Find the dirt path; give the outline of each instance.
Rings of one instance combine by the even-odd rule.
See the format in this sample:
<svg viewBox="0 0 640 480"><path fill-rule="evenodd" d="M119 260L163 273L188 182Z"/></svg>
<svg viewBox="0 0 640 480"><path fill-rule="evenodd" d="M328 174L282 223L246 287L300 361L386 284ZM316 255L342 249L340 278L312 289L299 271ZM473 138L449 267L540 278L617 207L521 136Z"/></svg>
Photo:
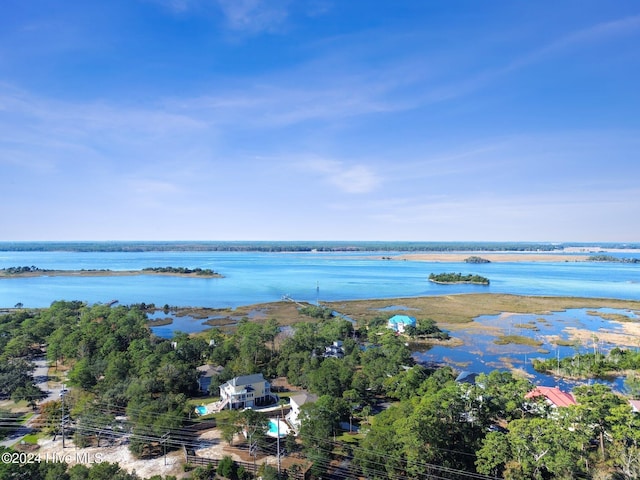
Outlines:
<svg viewBox="0 0 640 480"><path fill-rule="evenodd" d="M169 452L166 457L166 466L164 457L145 460L140 460L133 457L126 445L103 447L91 447L80 449L76 448L70 439L65 439L66 448L63 449L61 439L54 440L47 439L37 442L40 446L39 453L42 461L65 461L70 465L83 464L89 467L94 464L103 462L118 463L120 467L131 473L134 472L142 478L146 478L156 475L173 475L180 479L188 477L183 468L184 458L181 450Z"/></svg>

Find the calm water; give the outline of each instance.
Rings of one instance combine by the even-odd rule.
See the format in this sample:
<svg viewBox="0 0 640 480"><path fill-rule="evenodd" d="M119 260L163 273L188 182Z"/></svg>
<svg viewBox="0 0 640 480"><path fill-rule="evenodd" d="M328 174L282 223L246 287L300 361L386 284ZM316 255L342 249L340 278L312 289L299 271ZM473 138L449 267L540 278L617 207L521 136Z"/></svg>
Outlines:
<svg viewBox="0 0 640 480"><path fill-rule="evenodd" d="M179 306L229 307L277 301L286 294L298 300L312 302L375 298L391 298L477 292L534 295L600 297L640 300L640 264L568 262L534 263L519 262L470 265L462 263L435 263L379 260L381 255L393 257L393 253L290 253L211 252L0 252L0 268L32 265L45 269L71 270L90 269L131 270L162 266L210 268L222 274L225 278L211 279L145 275L126 277L45 277L0 279L0 307L11 307L21 302L25 307L46 307L56 300L79 300L92 303L116 300L124 304L140 303ZM480 317L477 321L502 328L507 333L532 336L545 342L541 348L521 346L495 346L491 335L456 332L465 342L464 346L456 348L437 347L416 355L419 360L451 364L457 368L480 372L512 367L523 369L537 381L549 382L549 378L535 373L531 367L531 358L570 355L576 351L569 346L558 349L548 341L548 335L563 335L563 329L570 325L595 331L617 329L616 325L578 309L544 316L515 315L507 320L499 316ZM490 278L491 286L459 285L438 285L427 281L428 274L441 272L475 273ZM173 331L195 332L203 329L202 320L175 316L174 324L154 328L155 334L171 338ZM514 327L528 322L536 322L537 331ZM393 309L404 309L399 301ZM636 253L621 255L625 257L640 256Z"/></svg>
<svg viewBox="0 0 640 480"><path fill-rule="evenodd" d="M117 300L125 304L144 302L158 305L218 307L235 307L249 304L277 301L285 294L302 301L330 301L373 298L385 298L479 292L530 295L558 295L615 298L640 300L640 264L569 262L543 263L496 263L473 265L461 263L436 263L378 260L382 255L389 256L394 254L343 253L170 252L0 252L0 268L30 265L45 269L96 269L129 270L163 266L211 268L225 276L220 279L210 279L144 275L128 277L45 277L0 279L0 307L11 307L20 302L26 307L46 307L56 300L80 300L92 303ZM437 285L427 281L428 274L441 272L476 273L490 278L491 286L459 285Z"/></svg>
<svg viewBox="0 0 640 480"><path fill-rule="evenodd" d="M532 366L533 359L563 358L578 353L593 353L595 347L599 353L609 352L615 345L597 337L605 333L624 334L624 327L622 323L609 321L595 314L615 313L624 315L633 320L638 320L638 312L619 309L603 308L599 309L573 309L541 315L517 314L483 315L474 320L485 327L497 328L505 335L517 335L531 338L542 343L539 347L513 344L497 346L494 342L496 336L480 331L465 331L455 332L454 336L463 340L464 344L459 347L449 347L437 346L423 352L415 352L414 357L418 362L450 365L459 370L488 373L493 370L514 368L525 372L527 376L536 383L550 383L548 375L537 373ZM556 346L554 340L558 338L565 340L571 340L567 329L571 328L596 332L595 339L588 341L578 342L573 346ZM636 349L640 347L640 339L627 335L628 344L619 346ZM619 390L623 390L623 378L618 378L613 383ZM560 381L559 386L571 389L571 382Z"/></svg>

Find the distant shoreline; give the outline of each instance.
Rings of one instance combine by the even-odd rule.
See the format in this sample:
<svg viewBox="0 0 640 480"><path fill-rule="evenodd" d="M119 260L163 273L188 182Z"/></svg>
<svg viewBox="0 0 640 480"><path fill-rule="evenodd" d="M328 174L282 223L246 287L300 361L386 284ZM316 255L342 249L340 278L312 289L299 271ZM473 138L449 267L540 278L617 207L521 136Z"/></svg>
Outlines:
<svg viewBox="0 0 640 480"><path fill-rule="evenodd" d="M0 251L42 252L48 251L89 252L111 252L134 253L150 251L227 252L274 252L289 253L364 252L403 252L410 253L439 252L444 253L477 252L572 253L635 252L640 251L640 243L610 242L601 243L591 242L564 242L560 243L519 241L503 242L489 241L314 241L249 241L0 241Z"/></svg>
<svg viewBox="0 0 640 480"><path fill-rule="evenodd" d="M149 270L41 270L17 273L8 273L4 270L0 270L0 278L21 278L44 277L64 276L69 277L108 277L145 275L160 276L183 277L190 278L223 278L223 275L217 273L209 274L186 273L172 272L157 272Z"/></svg>
<svg viewBox="0 0 640 480"><path fill-rule="evenodd" d="M452 253L435 253L426 253L404 254L392 257L391 260L399 260L429 262L448 262L446 263L464 262L471 254L478 255L492 263L509 262L585 262L589 260L590 255L575 254L555 254L546 252L540 253L526 252L528 253L510 252L474 252Z"/></svg>

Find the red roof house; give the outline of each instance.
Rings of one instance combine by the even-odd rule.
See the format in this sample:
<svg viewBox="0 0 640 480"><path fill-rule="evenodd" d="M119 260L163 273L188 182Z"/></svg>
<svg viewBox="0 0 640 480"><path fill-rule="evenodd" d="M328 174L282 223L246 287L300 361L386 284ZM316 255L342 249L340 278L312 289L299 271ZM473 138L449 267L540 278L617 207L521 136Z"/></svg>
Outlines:
<svg viewBox="0 0 640 480"><path fill-rule="evenodd" d="M525 395L525 399L535 399L543 396L549 404L554 407L567 407L573 405L577 405L577 403L573 396L569 393L562 391L556 387L549 387L539 386Z"/></svg>

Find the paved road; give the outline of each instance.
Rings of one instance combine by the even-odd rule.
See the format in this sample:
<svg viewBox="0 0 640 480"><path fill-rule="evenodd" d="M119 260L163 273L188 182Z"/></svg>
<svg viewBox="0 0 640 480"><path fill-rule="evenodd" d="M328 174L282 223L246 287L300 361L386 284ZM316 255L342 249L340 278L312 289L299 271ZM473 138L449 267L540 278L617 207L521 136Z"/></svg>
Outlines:
<svg viewBox="0 0 640 480"><path fill-rule="evenodd" d="M34 380L37 386L43 391L47 393L47 397L43 399L40 403L58 399L60 396L61 386L49 390L48 381L48 363L44 357L39 357L32 362L36 365L36 367L33 373ZM26 424L21 426L8 437L0 442L0 446L9 447L19 442L27 435L33 431L33 430L30 426L32 422L38 418L39 414L35 413Z"/></svg>

